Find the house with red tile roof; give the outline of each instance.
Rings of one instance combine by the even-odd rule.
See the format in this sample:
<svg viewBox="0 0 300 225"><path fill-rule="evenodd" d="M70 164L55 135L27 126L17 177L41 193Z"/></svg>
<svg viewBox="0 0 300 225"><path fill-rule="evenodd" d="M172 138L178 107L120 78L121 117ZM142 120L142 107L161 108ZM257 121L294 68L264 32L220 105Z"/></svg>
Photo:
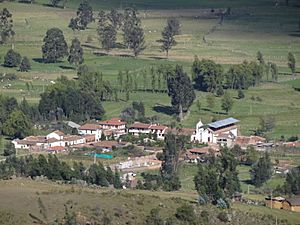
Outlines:
<svg viewBox="0 0 300 225"><path fill-rule="evenodd" d="M122 121L120 118L112 118L112 119L104 121L97 122L100 126L106 137L107 136L113 135L113 136L118 138L120 136L124 134L126 134L126 125L127 123Z"/></svg>
<svg viewBox="0 0 300 225"><path fill-rule="evenodd" d="M91 134L95 135L95 141L99 141L101 138L102 133L102 129L100 125L98 124L93 124L87 123L79 127L78 132L81 135L93 135Z"/></svg>
<svg viewBox="0 0 300 225"><path fill-rule="evenodd" d="M168 128L167 126L154 124L148 124L137 122L136 122L130 126L128 130L128 133L134 135L134 136L138 136L142 134L147 134L145 135L152 134L156 134L157 139L160 140L164 140L164 136Z"/></svg>

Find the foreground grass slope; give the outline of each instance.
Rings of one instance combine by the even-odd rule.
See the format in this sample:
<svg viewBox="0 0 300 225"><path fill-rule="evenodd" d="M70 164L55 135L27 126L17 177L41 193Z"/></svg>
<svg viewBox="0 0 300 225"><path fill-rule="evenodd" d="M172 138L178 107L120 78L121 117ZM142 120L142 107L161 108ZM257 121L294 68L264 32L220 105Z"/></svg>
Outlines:
<svg viewBox="0 0 300 225"><path fill-rule="evenodd" d="M45 181L43 182L31 181L24 179L16 179L18 180L0 181L0 224L31 224L33 220L29 217L29 213L42 218L38 202L40 200L45 207L46 216L50 221L57 217L62 218L64 211L64 205L68 202L73 205L73 210L87 216L96 215L104 209L112 220L112 224L142 224L152 208L160 207L160 215L165 218L175 213L177 207L188 201L194 202L197 195L180 192L173 193L140 191L115 191L107 189L95 189L81 188L69 185L61 185ZM300 222L299 217L299 213L294 213L283 211L269 209L255 206L239 205L233 205L234 209L228 211L233 215L231 224L240 224L240 220L245 224L266 224L275 223L275 217L277 214L278 224L285 224L280 222L286 220L292 224L296 224ZM200 207L195 205L197 214L204 210L208 211L210 224L225 224L218 220L217 216L220 210L211 206Z"/></svg>

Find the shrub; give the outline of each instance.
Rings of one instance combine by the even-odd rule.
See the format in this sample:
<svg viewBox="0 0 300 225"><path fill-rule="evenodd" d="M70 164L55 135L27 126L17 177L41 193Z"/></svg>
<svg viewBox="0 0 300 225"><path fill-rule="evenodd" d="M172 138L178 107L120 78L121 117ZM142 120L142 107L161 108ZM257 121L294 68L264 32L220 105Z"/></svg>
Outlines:
<svg viewBox="0 0 300 225"><path fill-rule="evenodd" d="M18 67L16 66L20 65L21 61L21 55L13 50L11 48L7 53L4 58L4 66L7 67Z"/></svg>
<svg viewBox="0 0 300 225"><path fill-rule="evenodd" d="M220 221L225 222L225 223L229 221L229 220L228 216L226 212L220 212L217 217Z"/></svg>
<svg viewBox="0 0 300 225"><path fill-rule="evenodd" d="M24 57L23 58L20 65L20 71L23 72L27 72L31 69L31 65L29 60L26 56Z"/></svg>
<svg viewBox="0 0 300 225"><path fill-rule="evenodd" d="M245 97L244 93L240 88L238 91L238 97L239 99L243 99Z"/></svg>

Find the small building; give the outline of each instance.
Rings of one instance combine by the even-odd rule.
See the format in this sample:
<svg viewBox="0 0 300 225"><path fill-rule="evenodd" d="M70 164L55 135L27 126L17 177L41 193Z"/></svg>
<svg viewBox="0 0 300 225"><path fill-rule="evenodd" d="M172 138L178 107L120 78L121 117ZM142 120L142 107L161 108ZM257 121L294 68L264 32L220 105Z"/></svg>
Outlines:
<svg viewBox="0 0 300 225"><path fill-rule="evenodd" d="M91 135L91 134L95 135L95 141L99 141L101 137L102 132L101 127L100 125L96 124L89 124L87 123L83 125L78 129L78 133L81 135Z"/></svg>
<svg viewBox="0 0 300 225"><path fill-rule="evenodd" d="M63 140L63 139L65 135L62 131L56 130L52 132L47 135L46 138L47 140L53 138L59 140Z"/></svg>
<svg viewBox="0 0 300 225"><path fill-rule="evenodd" d="M283 209L297 212L300 212L300 196L295 196L295 197L287 199L284 202L283 200L282 207Z"/></svg>
<svg viewBox="0 0 300 225"><path fill-rule="evenodd" d="M102 121L98 122L98 123L103 131L107 130L112 132L111 133L116 137L118 137L126 133L126 122L124 122L119 118L112 118L112 119L104 121Z"/></svg>
<svg viewBox="0 0 300 225"><path fill-rule="evenodd" d="M283 203L285 200L285 198L281 197L276 197L270 198L272 197L267 197L266 199L265 197L265 202L266 206L271 207L269 208L282 209L283 207Z"/></svg>
<svg viewBox="0 0 300 225"><path fill-rule="evenodd" d="M159 140L164 140L165 133L167 132L168 128L167 126L156 124L148 124L137 122L136 122L130 126L128 130L128 133L133 135L136 136L143 135L141 134L147 135L151 134L156 135L156 139Z"/></svg>

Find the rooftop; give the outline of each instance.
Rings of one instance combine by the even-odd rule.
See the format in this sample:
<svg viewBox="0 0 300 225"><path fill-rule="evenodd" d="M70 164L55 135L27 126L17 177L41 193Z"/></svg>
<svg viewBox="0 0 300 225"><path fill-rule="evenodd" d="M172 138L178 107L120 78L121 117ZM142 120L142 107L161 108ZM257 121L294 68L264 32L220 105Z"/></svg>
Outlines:
<svg viewBox="0 0 300 225"><path fill-rule="evenodd" d="M149 129L151 126L151 124L146 124L138 122L134 122L136 123L132 124L130 128L145 129Z"/></svg>
<svg viewBox="0 0 300 225"><path fill-rule="evenodd" d="M78 129L83 130L96 130L100 129L100 126L96 124L88 124L88 123L83 125Z"/></svg>
<svg viewBox="0 0 300 225"><path fill-rule="evenodd" d="M300 206L300 196L295 196L295 197L287 199L285 200L292 206Z"/></svg>
<svg viewBox="0 0 300 225"><path fill-rule="evenodd" d="M236 119L235 119L231 117L229 118L228 118L214 122L208 124L209 127L214 128L219 128L233 124L237 123L238 122L240 121Z"/></svg>

